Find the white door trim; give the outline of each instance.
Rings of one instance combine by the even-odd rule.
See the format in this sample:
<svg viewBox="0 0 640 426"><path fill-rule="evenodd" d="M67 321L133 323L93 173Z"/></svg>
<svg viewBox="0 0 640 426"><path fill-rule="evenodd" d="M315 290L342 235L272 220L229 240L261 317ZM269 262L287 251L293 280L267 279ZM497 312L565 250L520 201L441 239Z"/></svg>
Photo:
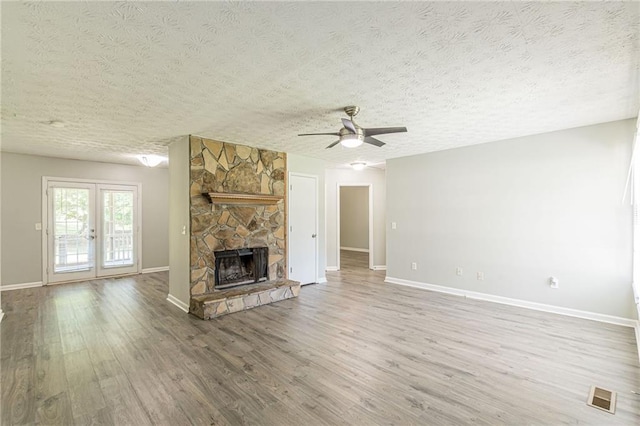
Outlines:
<svg viewBox="0 0 640 426"><path fill-rule="evenodd" d="M316 201L315 222L315 231L316 235L315 242L315 257L314 278L317 282L318 277L319 253L319 231L318 233L319 225L319 211L318 211L320 204L318 194L319 196L318 187L319 177L315 175L296 172L288 172L288 186L291 185L291 177L293 176L313 179L315 184ZM286 276L289 277L289 269L291 265L291 249L290 239L291 233L287 228L287 265ZM292 226L289 222L291 215L291 203L287 202L287 227ZM287 198L290 202L289 189L290 191L290 186L287 189Z"/></svg>
<svg viewBox="0 0 640 426"><path fill-rule="evenodd" d="M345 183L337 182L337 199L336 204L337 208L336 217L336 264L337 270L340 270L340 249L341 245L340 230L340 196L342 187L368 187L368 210L369 210L368 214L369 242L369 269L374 270L374 255L373 212L373 183Z"/></svg>
<svg viewBox="0 0 640 426"><path fill-rule="evenodd" d="M48 267L48 238L47 234L48 212L48 202L47 190L49 181L76 183L86 183L98 185L125 185L137 187L138 200L137 200L139 216L137 235L138 241L138 256L137 273L141 273L142 259L142 201L142 185L140 182L126 181L119 181L92 179L87 179L49 176L42 176L41 199L41 224L43 229L41 231L41 258L42 256L41 269L42 285L49 285L47 269Z"/></svg>

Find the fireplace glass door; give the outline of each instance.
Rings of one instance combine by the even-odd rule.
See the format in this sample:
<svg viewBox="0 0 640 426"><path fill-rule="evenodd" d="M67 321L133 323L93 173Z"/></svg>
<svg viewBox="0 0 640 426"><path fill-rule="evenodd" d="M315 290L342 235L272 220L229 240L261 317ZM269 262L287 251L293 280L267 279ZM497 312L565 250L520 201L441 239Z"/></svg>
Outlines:
<svg viewBox="0 0 640 426"><path fill-rule="evenodd" d="M215 278L215 289L221 289L259 282L268 280L268 247L258 247L256 248L245 248L233 250L218 251L214 253L216 261Z"/></svg>

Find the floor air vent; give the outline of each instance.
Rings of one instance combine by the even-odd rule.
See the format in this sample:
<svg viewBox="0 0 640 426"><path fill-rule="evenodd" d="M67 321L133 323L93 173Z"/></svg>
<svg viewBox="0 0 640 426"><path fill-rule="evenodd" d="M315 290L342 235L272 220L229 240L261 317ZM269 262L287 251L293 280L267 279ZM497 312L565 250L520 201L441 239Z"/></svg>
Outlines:
<svg viewBox="0 0 640 426"><path fill-rule="evenodd" d="M590 392L589 397L587 403L588 405L608 412L614 415L616 403L616 392L610 391L596 386L592 386Z"/></svg>

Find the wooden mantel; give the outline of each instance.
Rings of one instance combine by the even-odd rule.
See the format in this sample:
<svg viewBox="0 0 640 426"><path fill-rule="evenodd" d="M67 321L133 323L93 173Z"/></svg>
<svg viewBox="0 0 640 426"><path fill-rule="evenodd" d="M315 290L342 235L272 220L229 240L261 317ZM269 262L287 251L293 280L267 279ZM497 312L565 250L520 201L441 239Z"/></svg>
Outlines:
<svg viewBox="0 0 640 426"><path fill-rule="evenodd" d="M212 204L235 204L268 205L275 204L284 199L283 196L263 194L249 194L227 193L221 193L211 192L202 194L207 197Z"/></svg>

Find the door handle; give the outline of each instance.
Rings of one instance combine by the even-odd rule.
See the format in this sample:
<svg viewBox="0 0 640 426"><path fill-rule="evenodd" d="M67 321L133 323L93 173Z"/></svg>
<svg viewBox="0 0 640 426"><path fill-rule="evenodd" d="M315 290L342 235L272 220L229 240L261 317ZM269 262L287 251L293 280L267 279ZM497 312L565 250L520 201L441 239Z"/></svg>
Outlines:
<svg viewBox="0 0 640 426"><path fill-rule="evenodd" d="M317 234L315 232L313 235L312 233L312 238L316 238Z"/></svg>

